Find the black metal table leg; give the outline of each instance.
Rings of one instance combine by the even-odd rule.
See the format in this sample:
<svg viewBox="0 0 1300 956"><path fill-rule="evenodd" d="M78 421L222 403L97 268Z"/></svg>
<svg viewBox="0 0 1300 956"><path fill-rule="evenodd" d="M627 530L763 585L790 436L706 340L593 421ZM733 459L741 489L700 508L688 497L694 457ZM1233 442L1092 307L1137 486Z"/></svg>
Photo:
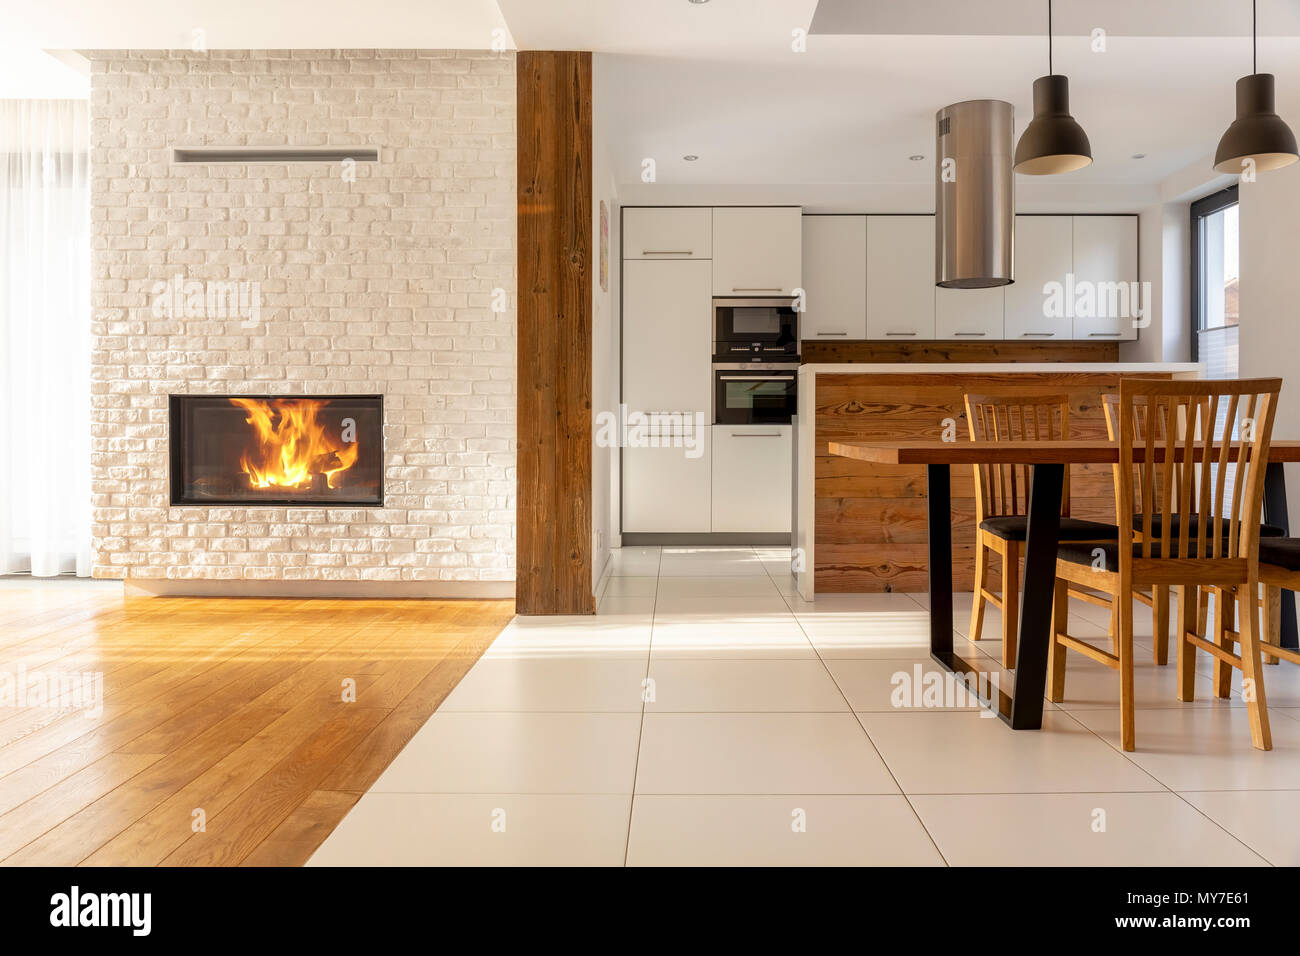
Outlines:
<svg viewBox="0 0 1300 956"><path fill-rule="evenodd" d="M1064 468L1062 464L1040 464L1034 466L1031 480L1024 574L1022 580L1015 683L1010 722L1013 729L1036 729L1041 727L1047 664L1051 630Z"/></svg>
<svg viewBox="0 0 1300 956"><path fill-rule="evenodd" d="M998 687L997 714L1014 729L1037 729L1041 727L1052 612L1064 465L1035 465L1031 481L1024 575L1022 583L1019 635L1014 696ZM953 652L953 632L950 468L946 465L927 465L927 497L931 656L939 665L978 683L979 668Z"/></svg>
<svg viewBox="0 0 1300 956"><path fill-rule="evenodd" d="M1284 471L1284 463L1271 461L1266 467L1263 509L1263 522L1278 527L1289 537L1289 523ZM1281 590L1281 647L1300 649L1297 633L1297 617L1294 591Z"/></svg>
<svg viewBox="0 0 1300 956"><path fill-rule="evenodd" d="M930 608L930 647L932 655L953 655L952 567L950 466L943 464L927 465L928 569Z"/></svg>

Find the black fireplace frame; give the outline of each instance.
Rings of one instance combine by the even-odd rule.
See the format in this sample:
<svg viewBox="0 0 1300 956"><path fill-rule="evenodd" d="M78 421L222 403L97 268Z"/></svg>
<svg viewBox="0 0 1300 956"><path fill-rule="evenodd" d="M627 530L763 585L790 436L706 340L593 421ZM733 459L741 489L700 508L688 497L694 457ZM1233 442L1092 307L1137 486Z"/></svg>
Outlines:
<svg viewBox="0 0 1300 956"><path fill-rule="evenodd" d="M386 491L384 429L386 422L384 411L384 398L381 394L241 394L171 393L168 397L168 421L169 499L171 507L235 507L248 508L271 507L318 508L370 508L377 509L385 507ZM206 498L200 501L186 498L184 492L182 457L184 438L185 417L181 412L182 403L188 399L215 399L244 398L263 401L290 400L334 400L373 401L378 403L380 427L380 457L378 501L305 501L299 498Z"/></svg>

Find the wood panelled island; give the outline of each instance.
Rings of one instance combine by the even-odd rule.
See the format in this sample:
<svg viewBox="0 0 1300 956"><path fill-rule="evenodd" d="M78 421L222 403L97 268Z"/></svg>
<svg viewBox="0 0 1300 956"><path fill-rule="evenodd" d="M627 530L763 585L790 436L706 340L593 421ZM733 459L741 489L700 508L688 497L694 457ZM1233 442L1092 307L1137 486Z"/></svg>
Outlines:
<svg viewBox="0 0 1300 956"><path fill-rule="evenodd" d="M1195 364L1091 363L1026 364L806 364L799 371L798 413L795 430L794 546L799 593L807 601L820 592L927 591L926 482L923 467L872 464L827 454L828 441L943 440L945 430L959 441L969 441L964 405L965 393L1010 394L1025 390L1065 392L1071 397L1071 435L1080 439L1106 439L1102 395L1117 390L1122 377L1200 377L1201 369ZM972 471L966 467L952 469L953 586L960 591L973 588L975 531ZM1113 522L1115 518L1111 467L1078 465L1071 469L1071 515Z"/></svg>

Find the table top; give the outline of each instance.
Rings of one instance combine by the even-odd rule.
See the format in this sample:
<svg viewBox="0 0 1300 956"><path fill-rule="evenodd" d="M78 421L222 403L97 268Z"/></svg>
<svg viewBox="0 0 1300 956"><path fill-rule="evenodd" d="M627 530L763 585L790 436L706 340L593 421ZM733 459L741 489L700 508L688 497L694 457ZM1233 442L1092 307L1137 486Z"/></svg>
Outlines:
<svg viewBox="0 0 1300 956"><path fill-rule="evenodd" d="M1119 461L1119 445L1108 441L1065 441L997 442L955 441L837 442L828 443L828 451L832 455L881 464L925 465L934 464L1113 464ZM1270 446L1269 462L1300 462L1300 440L1274 440ZM1145 461L1145 446L1133 447L1133 462ZM1156 445L1153 456L1157 462L1165 461L1165 447ZM1183 461L1185 449L1180 445L1173 449L1176 461ZM1193 447L1193 460L1200 461L1203 448ZM1231 446L1229 460L1235 461L1237 448Z"/></svg>

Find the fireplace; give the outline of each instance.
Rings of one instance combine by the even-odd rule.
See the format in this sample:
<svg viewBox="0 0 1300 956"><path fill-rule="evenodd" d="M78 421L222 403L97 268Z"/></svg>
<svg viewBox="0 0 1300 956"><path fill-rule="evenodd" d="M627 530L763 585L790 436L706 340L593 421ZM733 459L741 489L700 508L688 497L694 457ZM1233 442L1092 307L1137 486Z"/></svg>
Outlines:
<svg viewBox="0 0 1300 956"><path fill-rule="evenodd" d="M383 506L383 419L382 396L211 396L171 395L169 429L172 505Z"/></svg>

